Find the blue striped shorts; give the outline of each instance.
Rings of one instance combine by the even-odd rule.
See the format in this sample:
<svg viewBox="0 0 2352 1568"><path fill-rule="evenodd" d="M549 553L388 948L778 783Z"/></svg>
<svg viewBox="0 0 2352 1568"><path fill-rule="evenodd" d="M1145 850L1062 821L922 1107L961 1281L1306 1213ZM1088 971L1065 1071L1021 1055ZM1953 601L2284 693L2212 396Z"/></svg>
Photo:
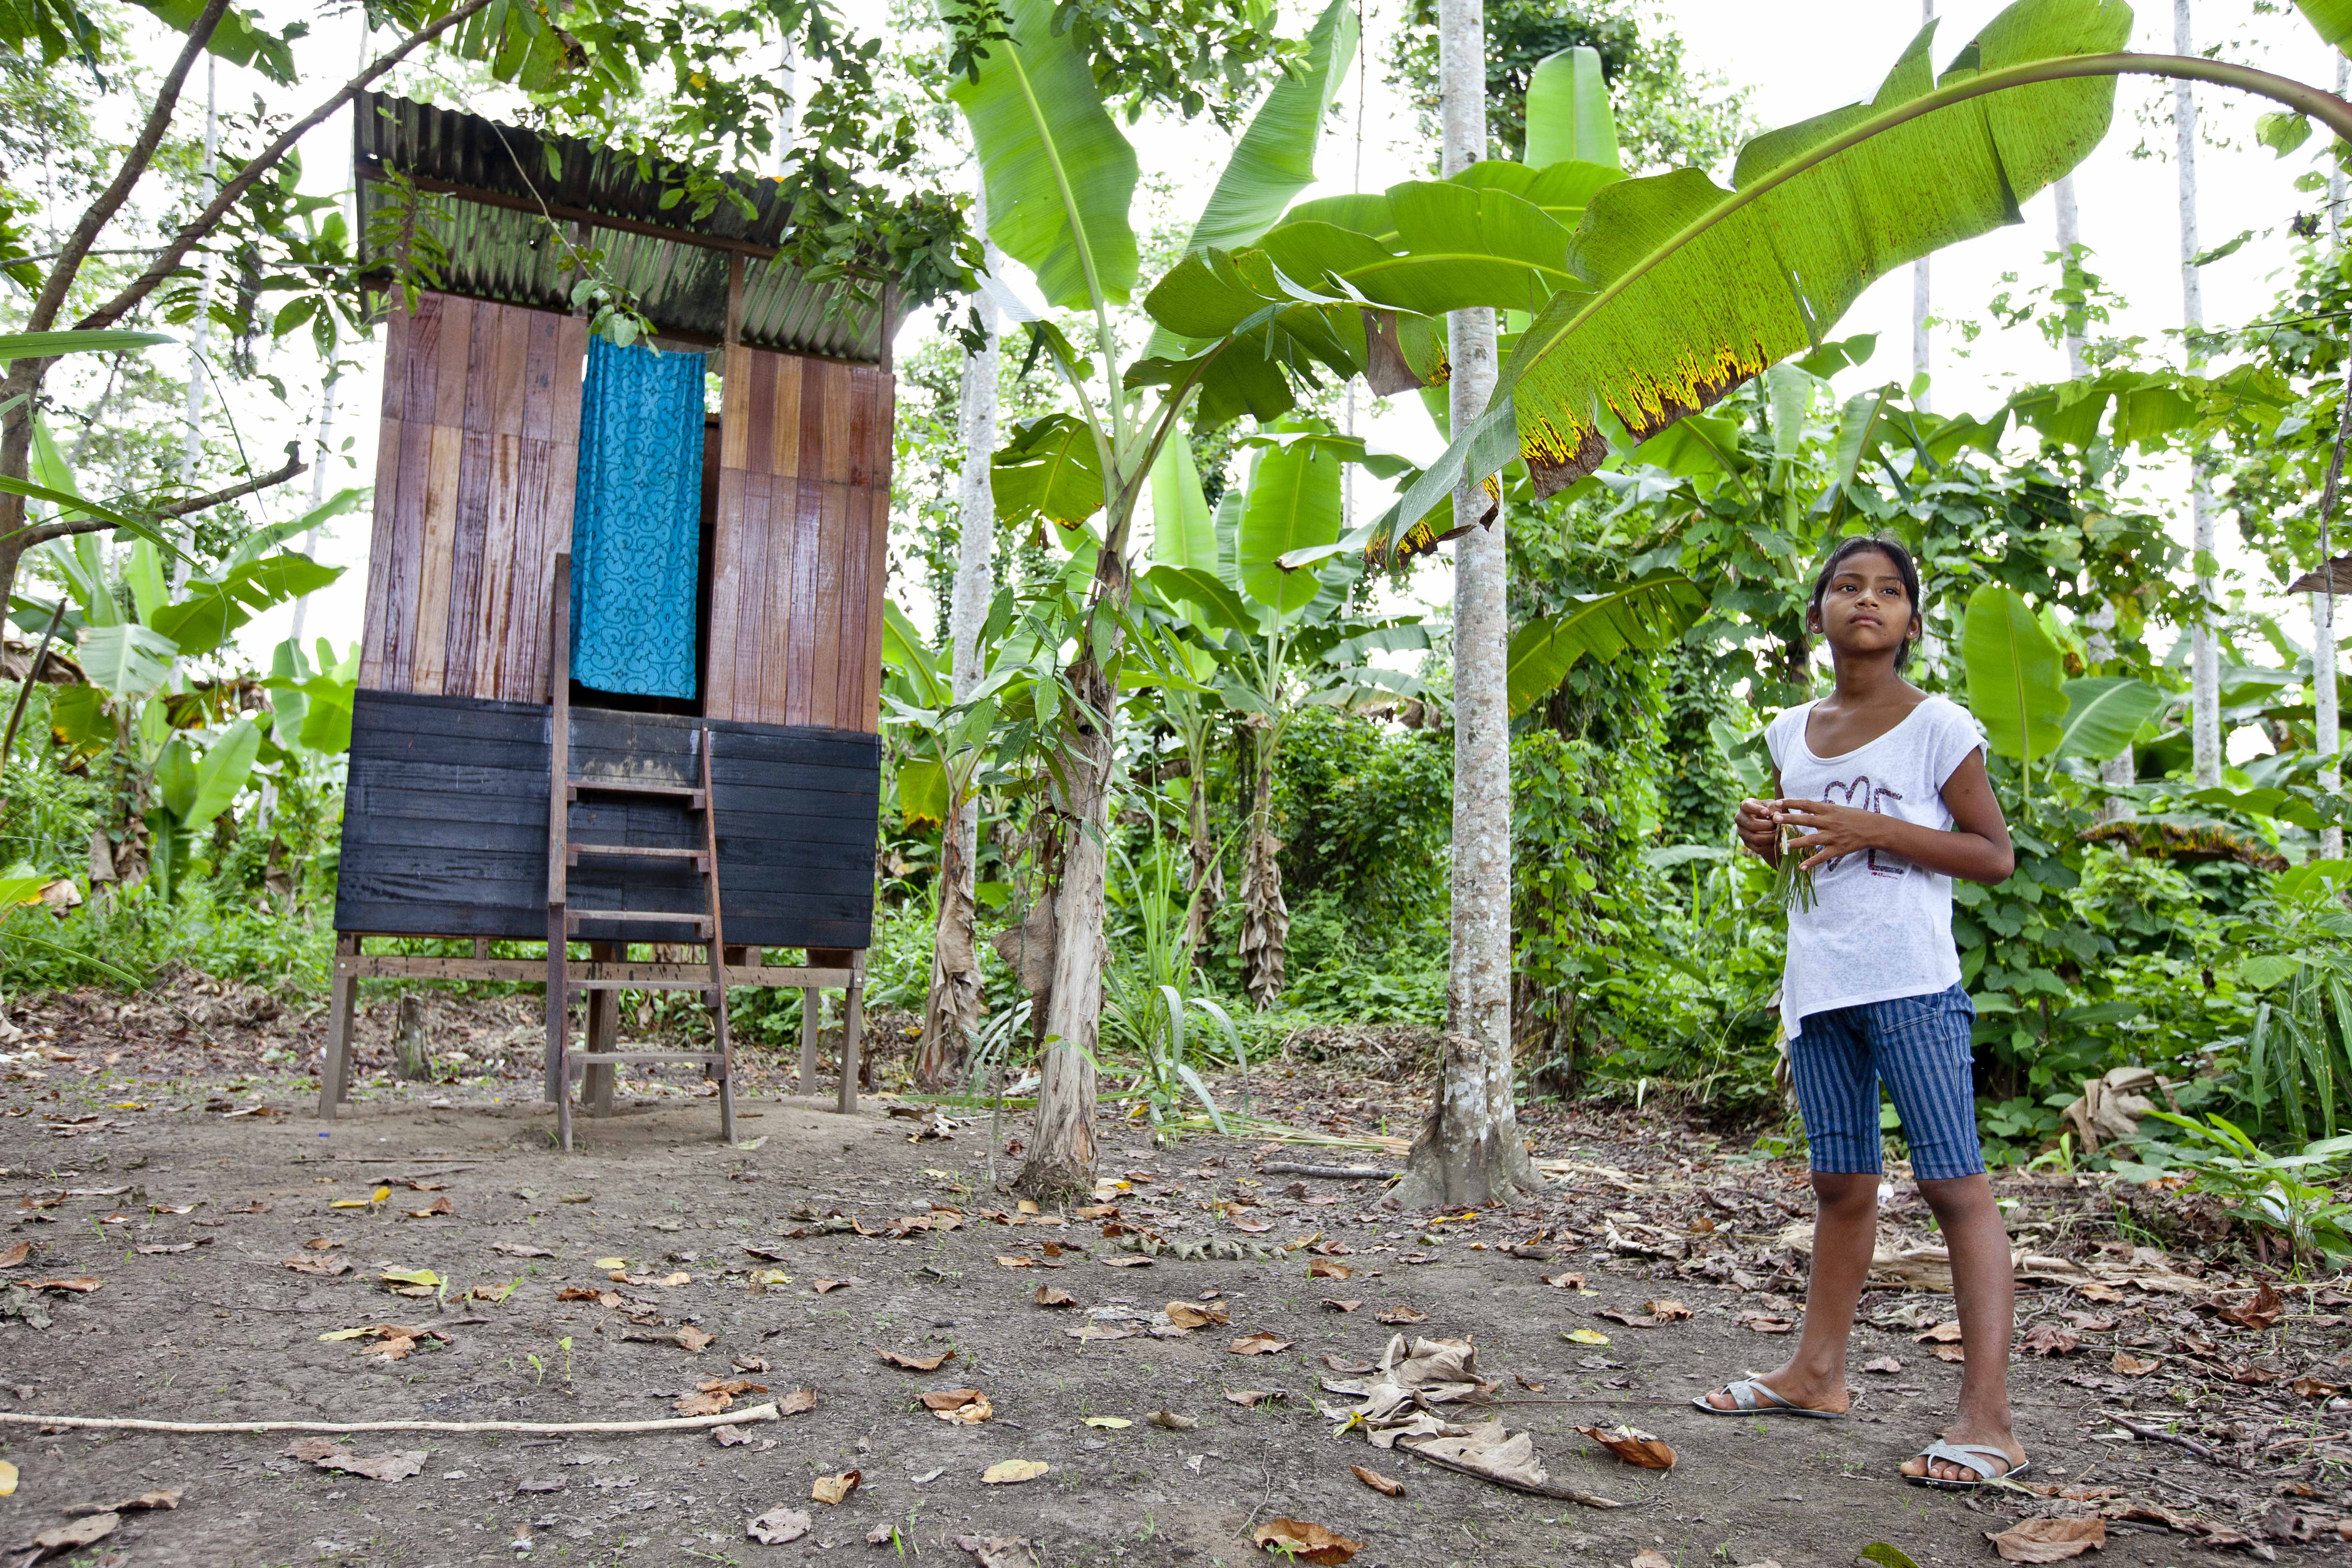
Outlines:
<svg viewBox="0 0 2352 1568"><path fill-rule="evenodd" d="M1800 1035L1790 1043L1790 1064L1815 1173L1876 1173L1883 1170L1879 1085L1883 1079L1895 1103L1917 1180L1946 1180L1979 1173L1986 1169L1975 1118L1972 1071L1972 1004L1960 984L1943 992L1870 1003L1805 1016Z"/></svg>

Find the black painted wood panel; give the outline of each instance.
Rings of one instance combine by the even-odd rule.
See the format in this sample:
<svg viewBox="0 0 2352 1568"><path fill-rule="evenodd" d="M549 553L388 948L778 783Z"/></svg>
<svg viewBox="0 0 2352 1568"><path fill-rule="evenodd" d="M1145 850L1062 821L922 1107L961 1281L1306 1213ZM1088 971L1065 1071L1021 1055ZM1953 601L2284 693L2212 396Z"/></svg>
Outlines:
<svg viewBox="0 0 2352 1568"><path fill-rule="evenodd" d="M362 689L355 704L337 908L340 931L541 940L546 934L546 839L550 712L545 705ZM863 948L870 941L879 781L879 740L865 733L729 721L711 724L722 912L727 941L750 946ZM570 742L574 777L691 784L698 775L692 719L574 708ZM699 910L699 880L679 867L587 858L567 873L572 907L648 911ZM573 805L569 828L574 842L688 848L699 843L699 822L678 804L588 796ZM677 938L677 926L630 922L585 927L582 937L651 942Z"/></svg>

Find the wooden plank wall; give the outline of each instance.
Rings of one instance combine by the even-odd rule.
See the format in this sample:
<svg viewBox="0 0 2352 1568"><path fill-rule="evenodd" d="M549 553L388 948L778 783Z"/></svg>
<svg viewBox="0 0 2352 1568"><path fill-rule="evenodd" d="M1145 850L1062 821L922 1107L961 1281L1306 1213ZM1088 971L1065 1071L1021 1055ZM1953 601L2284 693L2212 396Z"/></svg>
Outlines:
<svg viewBox="0 0 2352 1568"><path fill-rule="evenodd" d="M704 712L713 719L876 732L877 727L893 404L893 377L883 369L738 347L727 351Z"/></svg>
<svg viewBox="0 0 2352 1568"><path fill-rule="evenodd" d="M546 702L548 695L547 597L553 554L570 545L577 463L585 322L577 318L426 291L413 314L395 304L389 319L360 686L374 690Z"/></svg>
<svg viewBox="0 0 2352 1568"><path fill-rule="evenodd" d="M342 932L544 939L550 709L545 705L362 690L355 700L335 922ZM730 942L769 947L866 948L871 936L880 745L872 736L741 723L714 723L713 778L724 931ZM573 776L693 782L692 719L573 708L570 742ZM572 903L585 909L699 910L698 879L611 859L583 862L568 875ZM689 848L698 844L696 821L674 803L596 800L581 802L571 816L573 841ZM641 942L675 941L674 924L593 928L585 937Z"/></svg>

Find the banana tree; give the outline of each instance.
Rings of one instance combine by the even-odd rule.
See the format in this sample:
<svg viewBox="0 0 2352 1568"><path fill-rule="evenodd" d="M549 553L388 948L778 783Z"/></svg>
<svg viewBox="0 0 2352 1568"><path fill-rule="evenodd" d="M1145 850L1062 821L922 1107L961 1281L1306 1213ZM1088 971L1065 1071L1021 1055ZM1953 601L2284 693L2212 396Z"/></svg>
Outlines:
<svg viewBox="0 0 2352 1568"><path fill-rule="evenodd" d="M1206 539L1193 530L1162 526L1144 586L1175 617L1193 629L1207 661L1188 667L1246 727L1251 749L1249 826L1242 890L1244 910L1240 943L1245 987L1260 1011L1271 1007L1283 987L1288 921L1273 811L1274 773L1286 732L1304 703L1347 704L1369 693L1418 692L1417 680L1365 663L1373 651L1428 647L1427 633L1412 619L1349 619L1340 609L1363 568L1360 559L1334 558L1311 570L1284 570L1284 556L1332 542L1341 533L1342 465L1358 461L1383 478L1402 470L1402 460L1368 452L1360 438L1339 435L1320 419L1288 420L1247 443L1255 449L1245 486L1224 492ZM1162 505L1161 518L1195 519L1209 515L1188 461L1174 478L1173 511ZM1205 834L1200 723L1183 729L1191 756L1196 837ZM1155 487L1156 505L1168 492Z"/></svg>
<svg viewBox="0 0 2352 1568"><path fill-rule="evenodd" d="M2048 770L2069 756L2096 763L2122 752L2165 705L2165 694L2148 682L2132 677L2095 676L2067 679L2059 643L2021 594L2000 584L1987 584L1971 594L1963 621L1960 650L1970 710L1982 725L1993 753L2017 761L2024 805L2031 805L2035 762Z"/></svg>
<svg viewBox="0 0 2352 1568"><path fill-rule="evenodd" d="M1094 1163L1095 1051L1101 1005L1113 700L1128 632L1135 517L1159 458L1196 401L1208 420L1213 391L1246 381L1262 403L1287 409L1297 380L1324 368L1343 376L1360 370L1364 356L1362 322L1342 297L1276 286L1276 301L1198 343L1174 340L1131 364L1124 360L1110 314L1133 296L1141 272L1129 209L1139 168L1133 149L1112 119L1075 37L1057 26L1054 0L1013 0L1003 7L943 0L940 8L969 70L949 91L966 117L982 165L991 239L1033 273L1047 305L1092 317L1093 356L1082 353L1049 321L1024 320L1032 355L1046 359L1068 389L1077 413L1019 433L1017 473L998 465L1000 508L1085 531L1093 554L1091 583L1076 617L1049 646L1075 646L1053 704L1056 810L1067 826L1054 902L1055 945L1034 1152L1013 1184L1027 1196L1055 1197L1090 1191ZM1271 224L1310 179L1315 133L1357 45L1354 8L1336 0L1317 19L1304 61L1258 108L1194 228L1198 243L1246 244ZM1304 334L1288 333L1278 318L1296 310Z"/></svg>
<svg viewBox="0 0 2352 1568"><path fill-rule="evenodd" d="M1594 193L1564 260L1573 281L1554 289L1507 355L1485 412L1455 430L1447 452L1401 498L1402 515L1418 519L1460 483L1483 481L1520 461L1538 494L1550 494L1596 469L1617 442L1640 443L1702 410L1783 358L1815 345L1870 283L1902 265L2020 218L2020 204L2077 166L2109 129L2116 78L2135 74L2213 83L2264 96L2352 141L2352 106L2316 87L2227 62L2125 51L2132 13L2120 0L2017 0L1988 24L1939 76L1929 60L1936 23L1924 26L1871 100L1759 136L1742 148L1728 192L1695 169L1612 184ZM2336 0L2315 0L2305 9L2326 32Z"/></svg>

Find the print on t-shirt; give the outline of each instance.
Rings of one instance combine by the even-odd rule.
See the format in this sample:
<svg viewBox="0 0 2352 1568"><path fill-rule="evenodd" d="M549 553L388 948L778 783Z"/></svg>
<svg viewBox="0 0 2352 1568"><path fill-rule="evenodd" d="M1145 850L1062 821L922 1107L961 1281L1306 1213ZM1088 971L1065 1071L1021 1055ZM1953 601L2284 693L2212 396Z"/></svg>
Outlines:
<svg viewBox="0 0 2352 1568"><path fill-rule="evenodd" d="M1833 781L1823 787L1823 800L1885 815L1881 801L1901 801L1903 796L1893 789L1874 784L1866 773L1847 782ZM1880 850L1874 847L1866 853L1865 863L1871 875L1888 878L1901 878L1913 868L1909 862L1889 853L1882 862Z"/></svg>

